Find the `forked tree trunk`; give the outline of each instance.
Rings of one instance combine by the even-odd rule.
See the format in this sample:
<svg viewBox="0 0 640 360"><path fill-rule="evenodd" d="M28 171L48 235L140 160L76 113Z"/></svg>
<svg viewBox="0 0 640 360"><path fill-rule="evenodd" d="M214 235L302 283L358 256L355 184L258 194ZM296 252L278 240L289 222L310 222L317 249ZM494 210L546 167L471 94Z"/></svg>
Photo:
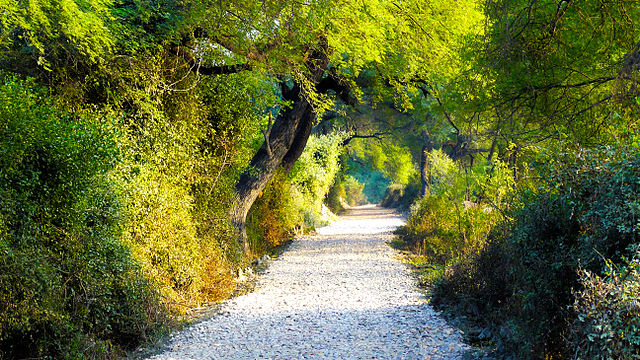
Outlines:
<svg viewBox="0 0 640 360"><path fill-rule="evenodd" d="M293 88L284 95L285 99L293 102L293 106L280 114L275 120L262 145L252 159L249 167L240 177L236 185L236 192L230 213L230 219L237 231L238 239L245 253L249 251L246 230L246 216L251 207L258 196L272 178L279 167L283 166L285 171L289 171L302 153L312 130L315 114L313 108L297 83ZM323 75L328 65L328 60L325 49L321 49L310 58L307 63L308 67L311 71L311 81L317 83Z"/></svg>

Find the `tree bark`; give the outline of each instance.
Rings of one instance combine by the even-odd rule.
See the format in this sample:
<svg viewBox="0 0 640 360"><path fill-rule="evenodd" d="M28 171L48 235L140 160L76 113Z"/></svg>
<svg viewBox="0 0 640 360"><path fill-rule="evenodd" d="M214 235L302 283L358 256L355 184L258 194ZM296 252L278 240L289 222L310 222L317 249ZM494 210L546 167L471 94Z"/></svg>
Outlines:
<svg viewBox="0 0 640 360"><path fill-rule="evenodd" d="M245 254L249 251L246 230L246 216L254 202L272 178L279 167L283 165L284 171L289 171L302 153L312 130L315 116L314 110L297 82L290 91L283 91L283 98L293 102L292 107L280 113L274 122L268 135L260 148L252 159L248 168L240 177L236 185L236 192L230 212L230 220L236 229L239 242ZM310 72L310 80L316 85L322 77L328 65L328 58L325 47L321 47L310 56L306 64Z"/></svg>

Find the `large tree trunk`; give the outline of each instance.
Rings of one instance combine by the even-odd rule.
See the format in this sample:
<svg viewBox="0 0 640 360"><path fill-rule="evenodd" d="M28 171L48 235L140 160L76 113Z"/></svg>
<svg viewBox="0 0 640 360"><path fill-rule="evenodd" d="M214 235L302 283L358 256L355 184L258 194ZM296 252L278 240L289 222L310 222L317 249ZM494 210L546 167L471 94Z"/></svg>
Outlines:
<svg viewBox="0 0 640 360"><path fill-rule="evenodd" d="M245 227L247 214L256 199L274 175L279 166L284 166L285 171L289 171L302 153L312 130L315 114L312 106L303 92L299 84L295 84L294 88L283 93L284 98L293 102L293 106L283 112L276 118L261 147L252 159L249 167L240 177L236 185L236 193L230 213L230 220L236 228L240 243L245 253L249 250ZM317 52L307 61L307 65L311 72L311 82L316 83L321 79L328 64L328 59L324 48Z"/></svg>

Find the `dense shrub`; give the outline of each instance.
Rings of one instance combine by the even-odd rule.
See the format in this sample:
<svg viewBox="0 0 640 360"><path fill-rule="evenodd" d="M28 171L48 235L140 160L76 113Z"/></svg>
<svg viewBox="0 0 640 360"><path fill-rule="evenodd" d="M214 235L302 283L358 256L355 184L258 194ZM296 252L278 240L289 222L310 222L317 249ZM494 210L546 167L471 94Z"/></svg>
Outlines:
<svg viewBox="0 0 640 360"><path fill-rule="evenodd" d="M577 359L640 359L640 264L636 256L634 260L617 268L609 261L607 269L602 277L586 271L579 271L582 290L575 293L575 301L572 310L577 314L570 325L570 346Z"/></svg>
<svg viewBox="0 0 640 360"><path fill-rule="evenodd" d="M277 173L253 205L248 215L247 230L251 249L254 254L268 251L293 237L303 232L305 227L310 228L326 224L330 219L330 215L323 211L323 202L329 191L340 168L339 158L342 150L341 143L344 138L343 134L338 133L330 135L311 136L303 153L289 174L281 172Z"/></svg>
<svg viewBox="0 0 640 360"><path fill-rule="evenodd" d="M379 205L383 207L392 208L396 208L403 212L409 210L411 206L420 196L420 180L416 173L409 178L409 183L405 185L394 183L389 185L386 189Z"/></svg>
<svg viewBox="0 0 640 360"><path fill-rule="evenodd" d="M380 203L380 206L390 208L394 208L399 207L400 201L404 196L404 186L400 184L390 184L386 189L383 197Z"/></svg>
<svg viewBox="0 0 640 360"><path fill-rule="evenodd" d="M346 176L341 183L344 189L344 199L349 206L355 206L364 205L368 203L367 197L364 193L365 184L361 183L352 176Z"/></svg>
<svg viewBox="0 0 640 360"><path fill-rule="evenodd" d="M327 195L340 169L340 157L343 150L342 143L346 134L340 133L334 133L329 135L311 136L308 141L307 146L289 174L289 178L292 184L303 196L305 203L303 207L305 208L304 215L306 224L313 227L326 224L327 220L322 213L322 206Z"/></svg>
<svg viewBox="0 0 640 360"><path fill-rule="evenodd" d="M370 163L368 167L356 166L347 161L346 170L346 175L352 176L360 183L365 184L363 192L369 203L373 203L377 204L380 203L385 194L385 190L391 183L389 179L382 173L374 169L370 168Z"/></svg>
<svg viewBox="0 0 640 360"><path fill-rule="evenodd" d="M245 260L227 218L236 178L246 164L263 117L258 116L252 104L261 105L261 99L268 98L269 84L264 84L259 78L230 76L200 80L198 92L166 92L159 90L150 100L139 99L135 113L128 116L121 126L124 135L119 145L124 158L118 169L118 177L124 182L125 198L124 239L141 265L146 277L151 280L162 295L163 302L173 311L182 314L191 309L223 299L235 290L234 272Z"/></svg>
<svg viewBox="0 0 640 360"><path fill-rule="evenodd" d="M501 206L504 196L513 186L513 180L504 164L497 162L490 164L479 163L474 166L458 166L445 154L439 150L435 150L430 153L429 162L432 182L429 187L429 193L413 205L407 224L396 231L405 246L436 264L447 265L457 258L469 255L484 247L487 235L501 216L495 206ZM387 199L393 199L397 189L391 189ZM402 196L397 196L395 203L400 203Z"/></svg>
<svg viewBox="0 0 640 360"><path fill-rule="evenodd" d="M513 219L491 237L491 244L476 256L469 257L464 264L453 268L438 287L437 298L466 302L469 297L486 304L487 316L496 320L495 329L499 329L503 342L522 358L537 358L556 355L571 356L577 353L583 358L589 358L593 355L607 357L610 351L623 357L633 353L626 350L638 335L632 324L635 315L626 308L638 294L632 283L612 272L603 280L606 259L616 266L626 267L624 259L632 256L637 240L639 210L637 200L640 195L640 156L623 148L586 152L556 160L546 160L539 172L545 176L537 192L524 192L521 199L523 205L513 210L510 215ZM496 274L489 274L480 270L495 254L499 264L506 264L507 271L502 271L504 265L499 266ZM499 299L485 290L504 287L500 283L507 283L509 292L499 292L505 296ZM633 278L633 266L623 272ZM476 284L481 284L484 290L479 292Z"/></svg>
<svg viewBox="0 0 640 360"><path fill-rule="evenodd" d="M431 262L443 265L447 264L455 258L469 254L484 246L486 236L496 220L496 216L489 208L474 204L467 206L453 202L444 194L429 195L419 201L414 207L406 226L399 229L397 233L406 245L419 254L427 257Z"/></svg>
<svg viewBox="0 0 640 360"><path fill-rule="evenodd" d="M300 233L304 225L304 216L308 210L305 206L306 202L302 195L288 180L286 175L280 171L274 177L269 184L263 191L261 195L254 203L247 217L247 233L251 251L255 256L267 252L289 240L295 235Z"/></svg>
<svg viewBox="0 0 640 360"><path fill-rule="evenodd" d="M352 176L343 174L338 177L326 196L325 203L334 213L340 213L353 206L364 205L368 203L368 199L364 192L365 186Z"/></svg>
<svg viewBox="0 0 640 360"><path fill-rule="evenodd" d="M325 199L325 204L333 213L337 214L341 214L350 207L346 200L347 195L345 189L344 182L342 181L342 177L339 177L329 190Z"/></svg>
<svg viewBox="0 0 640 360"><path fill-rule="evenodd" d="M164 316L156 294L142 275L128 248L120 242L122 209L119 194L121 188L108 176L119 156L116 146L116 131L110 126L97 124L88 117L78 118L54 109L47 94L37 89L29 82L5 79L0 87L0 249L0 357L13 358L52 356L56 358L77 358L105 356L116 346L133 346L153 331L156 322Z"/></svg>

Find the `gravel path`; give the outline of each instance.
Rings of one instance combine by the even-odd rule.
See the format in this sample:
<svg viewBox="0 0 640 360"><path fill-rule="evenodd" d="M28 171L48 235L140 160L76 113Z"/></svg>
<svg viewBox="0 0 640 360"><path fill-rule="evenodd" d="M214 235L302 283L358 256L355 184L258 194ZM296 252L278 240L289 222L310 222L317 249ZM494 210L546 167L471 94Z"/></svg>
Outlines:
<svg viewBox="0 0 640 360"><path fill-rule="evenodd" d="M150 359L403 359L461 359L469 347L462 343L460 335L433 311L417 288L406 266L400 263L394 250L384 243L392 238L391 231L403 223L403 218L389 210L368 206L355 209L332 225L318 229L317 235L304 237L294 242L285 253L271 264L265 274L260 276L256 290L249 294L230 300L223 305L221 313L172 336L162 353Z"/></svg>

